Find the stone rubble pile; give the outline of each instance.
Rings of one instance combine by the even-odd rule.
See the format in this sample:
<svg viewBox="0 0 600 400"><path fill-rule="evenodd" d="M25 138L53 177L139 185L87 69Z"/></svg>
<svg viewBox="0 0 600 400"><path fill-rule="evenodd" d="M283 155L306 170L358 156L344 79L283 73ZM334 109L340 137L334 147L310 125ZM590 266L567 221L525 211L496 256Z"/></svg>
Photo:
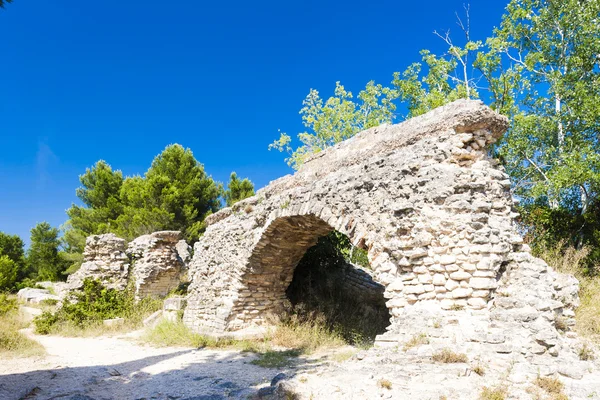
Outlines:
<svg viewBox="0 0 600 400"><path fill-rule="evenodd" d="M85 278L97 279L107 287L125 291L128 284L132 281L136 299L152 296L164 296L177 287L186 277L187 265L184 260L189 260L190 254L189 246L182 239L179 231L161 231L139 237L127 245L126 241L111 233L87 237L84 255L84 262L77 272L69 276L67 283L70 290L77 290L81 288Z"/></svg>
<svg viewBox="0 0 600 400"><path fill-rule="evenodd" d="M99 280L107 287L122 290L126 288L130 265L128 256L125 252L126 246L126 241L111 233L107 234L89 236L86 240L86 244L83 255L84 261L79 270L69 276L67 282L72 290L80 289L83 285L83 281L87 278Z"/></svg>

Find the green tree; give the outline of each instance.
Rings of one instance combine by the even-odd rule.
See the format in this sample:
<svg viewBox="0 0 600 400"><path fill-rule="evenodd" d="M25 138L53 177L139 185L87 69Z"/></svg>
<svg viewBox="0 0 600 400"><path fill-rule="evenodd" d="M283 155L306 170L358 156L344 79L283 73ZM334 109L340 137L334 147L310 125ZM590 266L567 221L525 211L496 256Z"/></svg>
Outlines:
<svg viewBox="0 0 600 400"><path fill-rule="evenodd" d="M247 178L240 180L235 172L231 172L230 179L227 187L228 187L224 194L224 197L226 201L226 205L230 206L239 201L254 195L254 186L252 182Z"/></svg>
<svg viewBox="0 0 600 400"><path fill-rule="evenodd" d="M311 89L309 93L303 102L303 107L300 111L303 123L307 130L297 135L301 145L294 149L291 136L284 132L280 132L280 138L269 145L269 149L275 149L283 152L287 152L289 156L286 161L293 169L298 169L308 157L353 136L360 131L392 121L396 107L393 102L398 96L398 91L370 81L357 97L358 101L353 101L353 93L347 90L337 81L334 94L325 101L320 96L317 90Z"/></svg>
<svg viewBox="0 0 600 400"><path fill-rule="evenodd" d="M166 147L164 151L154 159L150 168L145 174L146 210L156 215L160 209L162 213L168 213L171 219L162 229L181 230L187 239L195 240L203 228L202 224L206 216L218 210L220 206L219 198L223 188L210 177L206 175L203 165L198 162L189 148L185 150L180 144L174 144ZM164 218L167 214L161 214Z"/></svg>
<svg viewBox="0 0 600 400"><path fill-rule="evenodd" d="M24 244L21 238L17 235L10 235L0 231L0 256L6 255L17 267L17 280L22 280L27 276L28 272L26 268L24 249Z"/></svg>
<svg viewBox="0 0 600 400"><path fill-rule="evenodd" d="M63 228L64 232L63 242L65 250L65 259L70 261L69 271L74 271L79 268L83 259L82 255L85 245L86 236L110 232L116 229L115 221L123 212L120 194L123 178L121 171L113 171L110 165L101 159L92 168L88 168L84 174L79 177L82 186L76 189L76 196L83 202L84 206L73 205L66 211L69 219Z"/></svg>
<svg viewBox="0 0 600 400"><path fill-rule="evenodd" d="M488 42L491 52L511 62L513 70L519 73L520 92L516 99L517 109L513 116L513 124L498 151L515 183L515 191L527 205L540 201L554 209L565 208L574 213L584 214L597 197L600 180L600 143L597 136L600 126L600 37L599 30L600 0L511 0L499 28Z"/></svg>
<svg viewBox="0 0 600 400"><path fill-rule="evenodd" d="M65 277L62 274L66 268L66 264L59 254L60 241L59 236L59 230L46 222L42 222L37 224L31 231L31 242L27 259L31 269L38 280L45 280L56 281Z"/></svg>
<svg viewBox="0 0 600 400"><path fill-rule="evenodd" d="M18 268L18 264L6 255L0 255L0 291L11 291L14 287L17 280Z"/></svg>
<svg viewBox="0 0 600 400"><path fill-rule="evenodd" d="M4 8L5 4L12 3L12 0L0 0L0 8Z"/></svg>

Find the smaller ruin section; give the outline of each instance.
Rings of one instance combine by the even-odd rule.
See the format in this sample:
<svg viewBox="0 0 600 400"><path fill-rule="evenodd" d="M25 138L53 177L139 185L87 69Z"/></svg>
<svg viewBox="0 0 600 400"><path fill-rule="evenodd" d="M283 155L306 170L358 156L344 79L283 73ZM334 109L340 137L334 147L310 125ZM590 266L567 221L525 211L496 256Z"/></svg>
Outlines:
<svg viewBox="0 0 600 400"><path fill-rule="evenodd" d="M161 297L166 295L172 290L178 287L182 280L186 277L187 265L184 259L190 259L190 248L181 238L180 231L161 231L146 235L140 236L129 243L113 234L94 235L87 238L84 254L84 262L77 272L69 276L67 283L69 290L79 290L83 285L83 281L88 278L100 281L106 287L124 291L129 284L133 284L136 300L150 296Z"/></svg>
<svg viewBox="0 0 600 400"><path fill-rule="evenodd" d="M129 244L127 251L132 263L130 276L134 283L136 299L152 296L157 297L165 296L172 290L178 287L185 271L185 265L178 252L178 244L180 248L180 231L161 231L139 237Z"/></svg>
<svg viewBox="0 0 600 400"><path fill-rule="evenodd" d="M79 270L69 276L67 281L71 290L82 288L84 279L88 278L101 281L106 287L121 290L126 289L129 270L129 259L126 253L126 241L111 233L107 234L89 236L86 240L86 246L83 254L84 261Z"/></svg>

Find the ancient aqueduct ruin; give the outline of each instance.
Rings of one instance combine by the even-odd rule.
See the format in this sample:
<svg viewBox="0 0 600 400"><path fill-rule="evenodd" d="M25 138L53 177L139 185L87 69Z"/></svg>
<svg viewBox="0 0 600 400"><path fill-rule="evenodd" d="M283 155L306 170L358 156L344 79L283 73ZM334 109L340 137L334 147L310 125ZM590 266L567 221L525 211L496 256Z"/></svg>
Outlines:
<svg viewBox="0 0 600 400"><path fill-rule="evenodd" d="M68 280L75 289L86 276L98 278L110 286L122 288L134 277L137 297L166 294L187 276L190 283L182 322L195 331L216 336L239 336L260 334L272 315L281 309L297 263L318 238L335 229L348 236L354 245L367 250L371 268L364 283L352 277L355 288L372 287L369 278L381 285L391 317L387 332L376 339L379 346L398 345L403 334L417 332L434 317L464 311L466 317L444 331L448 337L464 337L486 351L521 354L529 358L563 354L566 365L580 363L572 349L575 335L561 336L555 327L558 318L568 327L574 325L574 309L578 302L578 282L573 277L553 272L542 260L534 258L518 233L508 177L486 151L508 128L508 121L478 101L461 100L397 125L383 125L363 132L312 157L294 174L278 179L252 196L208 217L206 232L195 245L192 259L187 244L179 240L179 232L158 232L140 237L129 244L111 234L89 237L82 269ZM546 361L530 364L538 370Z"/></svg>

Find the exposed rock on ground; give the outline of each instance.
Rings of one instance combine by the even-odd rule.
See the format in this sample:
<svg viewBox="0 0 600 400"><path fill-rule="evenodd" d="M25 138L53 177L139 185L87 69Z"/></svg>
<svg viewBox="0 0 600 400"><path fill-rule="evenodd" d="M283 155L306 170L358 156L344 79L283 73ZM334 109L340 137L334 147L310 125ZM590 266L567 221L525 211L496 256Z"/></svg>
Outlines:
<svg viewBox="0 0 600 400"><path fill-rule="evenodd" d="M18 299L25 303L39 304L47 300L55 301L59 301L60 297L56 295L51 294L49 290L45 289L28 288L24 288L19 291L17 295Z"/></svg>

